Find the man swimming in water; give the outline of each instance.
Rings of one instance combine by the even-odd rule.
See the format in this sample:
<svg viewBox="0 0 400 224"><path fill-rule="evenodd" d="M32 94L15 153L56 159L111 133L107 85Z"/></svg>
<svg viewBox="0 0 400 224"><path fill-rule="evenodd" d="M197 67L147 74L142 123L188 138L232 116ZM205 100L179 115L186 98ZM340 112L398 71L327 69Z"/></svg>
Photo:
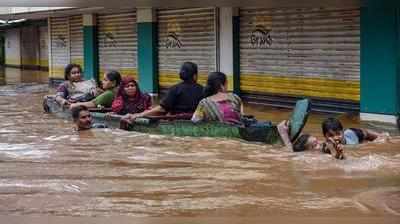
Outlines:
<svg viewBox="0 0 400 224"><path fill-rule="evenodd" d="M73 120L76 126L76 130L78 131L87 130L93 128L106 128L106 125L100 123L94 123L93 125L93 119L88 108L86 106L80 105L81 106L75 107L71 109L72 115Z"/></svg>

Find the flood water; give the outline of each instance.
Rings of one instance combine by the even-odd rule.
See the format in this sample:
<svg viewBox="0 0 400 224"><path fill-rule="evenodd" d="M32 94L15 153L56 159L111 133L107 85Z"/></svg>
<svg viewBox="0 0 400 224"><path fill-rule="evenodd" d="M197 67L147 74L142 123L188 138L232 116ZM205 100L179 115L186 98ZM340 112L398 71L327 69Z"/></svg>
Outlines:
<svg viewBox="0 0 400 224"><path fill-rule="evenodd" d="M9 85L0 87L0 215L109 216L161 217L165 216L184 217L258 217L281 216L364 217L398 217L400 213L400 137L394 128L387 127L386 131L392 131L393 138L387 143L370 143L347 149L347 159L343 161L336 160L325 154L313 153L295 153L287 151L280 147L261 144L252 144L243 141L211 138L173 137L122 131L117 129L96 129L79 133L75 132L71 121L63 120L42 112L41 101L46 93L37 91L43 87L29 87L27 91L19 91L20 87L11 84L36 81L46 82L39 74L38 79L20 78L14 82L2 82ZM260 119L270 119L275 122L289 117L289 111L247 106L246 111L255 115ZM329 115L312 114L304 131L321 137L320 122ZM363 124L353 117L340 116L346 127L383 127ZM3 80L16 80L3 74Z"/></svg>

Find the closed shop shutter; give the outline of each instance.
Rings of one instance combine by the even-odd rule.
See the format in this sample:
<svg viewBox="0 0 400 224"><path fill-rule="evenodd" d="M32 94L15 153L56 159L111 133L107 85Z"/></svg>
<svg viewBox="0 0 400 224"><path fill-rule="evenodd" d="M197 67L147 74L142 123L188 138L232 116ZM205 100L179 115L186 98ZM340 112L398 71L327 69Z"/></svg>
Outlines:
<svg viewBox="0 0 400 224"><path fill-rule="evenodd" d="M46 26L42 26L39 28L40 42L40 62L40 66L43 67L48 67L49 64L48 59L49 52L48 49L48 27Z"/></svg>
<svg viewBox="0 0 400 224"><path fill-rule="evenodd" d="M6 31L5 40L5 64L7 65L16 66L20 66L21 64L21 59L20 38L21 34L19 28L13 28L15 29L10 29Z"/></svg>
<svg viewBox="0 0 400 224"><path fill-rule="evenodd" d="M112 69L117 70L124 76L134 76L137 80L137 41L136 14L135 10L130 12L127 12L115 14L101 14L97 16L98 26L98 34L99 56L100 77L103 77L104 72Z"/></svg>
<svg viewBox="0 0 400 224"><path fill-rule="evenodd" d="M179 82L179 71L180 67L184 62L189 61L197 63L199 71L199 82L204 84L208 73L216 70L217 65L216 60L216 28L215 24L216 18L215 8L197 8L195 9L161 9L157 11L157 17L159 33L158 43L159 79L159 85L163 88L173 85Z"/></svg>
<svg viewBox="0 0 400 224"><path fill-rule="evenodd" d="M70 39L70 59L71 63L79 64L83 67L83 19L82 15L76 15L78 16L73 16L69 18Z"/></svg>
<svg viewBox="0 0 400 224"><path fill-rule="evenodd" d="M56 17L54 18L50 18L51 45L51 55L50 78L60 79L64 79L64 67L70 63L70 57L69 28L69 24L68 17Z"/></svg>
<svg viewBox="0 0 400 224"><path fill-rule="evenodd" d="M39 36L38 27L36 26L30 26L26 27L22 27L21 30L21 53L22 67L25 68L30 68L34 67L39 66L39 56L37 53L39 52L38 48Z"/></svg>
<svg viewBox="0 0 400 224"><path fill-rule="evenodd" d="M311 97L356 102L360 100L360 9L318 8L286 9L258 9L242 8L240 12L240 46L241 90L246 93L255 93L290 96Z"/></svg>

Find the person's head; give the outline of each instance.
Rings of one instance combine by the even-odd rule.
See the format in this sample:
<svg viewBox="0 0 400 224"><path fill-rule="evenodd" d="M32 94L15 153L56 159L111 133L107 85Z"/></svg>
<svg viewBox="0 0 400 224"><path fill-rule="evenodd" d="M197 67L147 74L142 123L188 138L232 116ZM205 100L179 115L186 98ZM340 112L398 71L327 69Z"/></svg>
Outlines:
<svg viewBox="0 0 400 224"><path fill-rule="evenodd" d="M293 146L293 150L294 152L309 151L320 151L322 146L322 145L320 141L318 141L316 137L308 134L303 134L294 142Z"/></svg>
<svg viewBox="0 0 400 224"><path fill-rule="evenodd" d="M121 83L119 93L121 95L125 97L129 97L130 98L135 97L140 95L140 89L137 82L131 77L123 77Z"/></svg>
<svg viewBox="0 0 400 224"><path fill-rule="evenodd" d="M69 81L72 82L77 82L81 80L82 76L82 69L80 65L78 64L69 64L65 67L64 74L64 79Z"/></svg>
<svg viewBox="0 0 400 224"><path fill-rule="evenodd" d="M180 69L179 75L181 80L182 80L185 82L190 83L197 82L197 80L198 68L196 64L192 62L184 62Z"/></svg>
<svg viewBox="0 0 400 224"><path fill-rule="evenodd" d="M107 90L112 89L115 87L119 86L121 81L121 76L119 72L114 70L112 70L108 72L104 75L104 78L102 82L102 86L104 90Z"/></svg>
<svg viewBox="0 0 400 224"><path fill-rule="evenodd" d="M327 118L322 124L322 131L324 136L328 141L328 139L332 139L335 141L342 141L343 137L343 127L341 123L338 119L334 118Z"/></svg>
<svg viewBox="0 0 400 224"><path fill-rule="evenodd" d="M216 93L226 91L227 87L227 79L225 74L221 72L211 72L208 77L207 79L207 83L204 90L205 97L207 97L216 94Z"/></svg>
<svg viewBox="0 0 400 224"><path fill-rule="evenodd" d="M90 113L87 107L82 105L81 106L75 107L71 109L72 115L73 120L78 130L83 130L90 129L92 124L92 118Z"/></svg>

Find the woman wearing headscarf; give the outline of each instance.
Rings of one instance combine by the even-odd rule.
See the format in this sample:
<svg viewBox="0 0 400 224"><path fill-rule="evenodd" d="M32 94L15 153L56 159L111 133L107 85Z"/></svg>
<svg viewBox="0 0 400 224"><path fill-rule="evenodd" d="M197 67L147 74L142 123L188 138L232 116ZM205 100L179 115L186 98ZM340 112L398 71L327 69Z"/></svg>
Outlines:
<svg viewBox="0 0 400 224"><path fill-rule="evenodd" d="M121 115L130 114L140 113L151 108L152 103L150 95L146 93L142 93L137 82L131 77L124 77L119 88L117 96L114 100L112 104L112 111L117 114Z"/></svg>

